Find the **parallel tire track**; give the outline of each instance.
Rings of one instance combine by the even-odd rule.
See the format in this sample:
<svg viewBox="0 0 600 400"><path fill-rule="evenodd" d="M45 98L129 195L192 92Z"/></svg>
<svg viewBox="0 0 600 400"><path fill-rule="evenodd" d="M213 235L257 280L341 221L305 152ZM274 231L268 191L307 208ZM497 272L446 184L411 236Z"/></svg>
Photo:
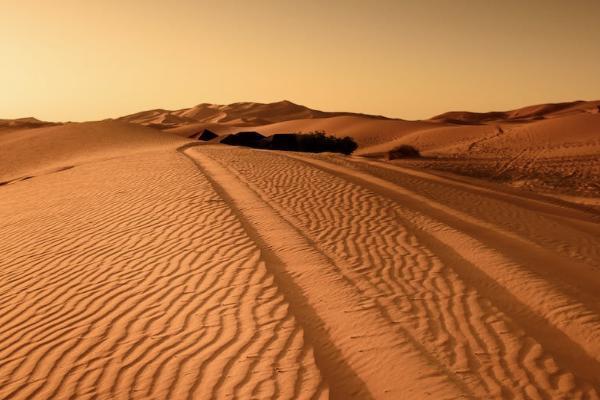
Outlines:
<svg viewBox="0 0 600 400"><path fill-rule="evenodd" d="M354 285L365 307L385 316L389 330L420 345L419 352L446 373L448 378L462 383L467 391L478 397L513 398L597 398L598 355L597 342L599 316L591 292L578 294L539 274L539 270L514 260L511 254L479 241L464 220L460 209L434 209L426 198L414 195L398 182L378 178L369 172L338 166L326 157L206 146L191 150L207 155L225 165L238 180L252 189L334 263L343 277ZM582 253L556 256L573 258L573 262L584 267L586 262L597 263L596 254L586 246L596 239L581 231ZM519 238L538 242L534 246L550 247L542 236L529 238L525 230L501 226ZM548 224L561 223L553 218Z"/></svg>

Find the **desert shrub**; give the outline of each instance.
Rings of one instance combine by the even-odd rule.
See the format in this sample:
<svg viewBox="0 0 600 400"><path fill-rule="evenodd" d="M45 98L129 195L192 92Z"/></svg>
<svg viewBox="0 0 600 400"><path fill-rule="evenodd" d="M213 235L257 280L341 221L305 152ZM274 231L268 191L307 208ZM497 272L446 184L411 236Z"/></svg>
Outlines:
<svg viewBox="0 0 600 400"><path fill-rule="evenodd" d="M202 133L198 135L198 139L204 141L208 141L213 139L217 137L218 135L215 133L207 129L204 129Z"/></svg>
<svg viewBox="0 0 600 400"><path fill-rule="evenodd" d="M390 151L388 155L390 160L404 158L417 158L421 157L420 151L413 146L404 144L397 147Z"/></svg>
<svg viewBox="0 0 600 400"><path fill-rule="evenodd" d="M348 155L352 153L358 148L358 144L351 137L347 136L341 139L338 139L338 146L340 150L341 153Z"/></svg>
<svg viewBox="0 0 600 400"><path fill-rule="evenodd" d="M237 146L244 146L258 148L262 147L262 142L266 137L257 132L250 131L248 132L239 132L235 134L228 135L220 141L220 143Z"/></svg>
<svg viewBox="0 0 600 400"><path fill-rule="evenodd" d="M333 152L342 153L348 155L352 153L358 146L354 140L350 137L338 138L334 136L327 135L321 131L317 131L297 135L298 141L299 151L320 153L318 152Z"/></svg>
<svg viewBox="0 0 600 400"><path fill-rule="evenodd" d="M255 132L240 132L222 139L220 143L231 145L278 150L308 152L318 153L325 152L333 152L342 153L347 155L352 153L358 146L354 140L349 137L339 138L327 135L324 132L319 131L315 132L303 133L285 133L275 134L267 137Z"/></svg>
<svg viewBox="0 0 600 400"><path fill-rule="evenodd" d="M299 147L298 134L288 133L282 134L275 134L266 139L268 149L277 150L294 151L298 151Z"/></svg>

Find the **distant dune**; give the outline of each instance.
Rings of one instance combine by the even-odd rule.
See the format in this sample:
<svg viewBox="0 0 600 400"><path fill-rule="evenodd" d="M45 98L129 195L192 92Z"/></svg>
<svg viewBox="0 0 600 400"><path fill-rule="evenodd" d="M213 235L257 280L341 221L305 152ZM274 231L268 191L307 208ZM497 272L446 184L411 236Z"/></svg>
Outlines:
<svg viewBox="0 0 600 400"><path fill-rule="evenodd" d="M0 133L8 131L23 129L27 129L45 127L50 126L59 125L59 123L41 121L33 117L25 117L27 118L11 119L0 119Z"/></svg>
<svg viewBox="0 0 600 400"><path fill-rule="evenodd" d="M534 105L509 111L480 113L461 111L444 113L430 119L434 121L460 123L470 123L477 124L489 122L527 121L541 119L558 117L568 115L583 113L597 113L600 108L600 101L576 101L572 102Z"/></svg>
<svg viewBox="0 0 600 400"><path fill-rule="evenodd" d="M417 167L440 170L504 181L514 185L555 194L593 196L600 197L600 188L596 178L600 169L600 101L579 101L563 103L534 105L508 111L498 111L481 113L462 111L447 112L427 120L411 121L352 113L324 112L284 101L270 104L252 103L236 103L228 105L201 104L193 108L175 111L155 110L122 117L121 120L154 127L185 137L196 138L206 129L224 135L250 129L264 134L321 131L340 137L350 136L360 145L355 154L372 157L386 157L389 151L401 145L410 145L418 149L426 159L418 161L412 160L410 164Z"/></svg>
<svg viewBox="0 0 600 400"><path fill-rule="evenodd" d="M228 105L201 104L193 108L174 111L152 110L119 118L119 120L158 128L186 137L195 137L205 129L224 135L250 129L264 134L321 131L338 136L352 136L362 148L356 153L364 155L384 153L400 143L418 146L427 154L448 155L494 152L501 148L511 152L537 149L549 145L554 153L561 145L568 147L578 143L588 146L598 128L600 117L600 101L560 103L536 105L508 111L483 113L465 112L449 112L423 121L409 121L362 114L318 111L286 101L268 104L256 103L236 103Z"/></svg>
<svg viewBox="0 0 600 400"><path fill-rule="evenodd" d="M600 200L589 200L582 197L600 198L600 185L597 178L600 172L600 101L580 101L529 106L507 111L482 112L452 111L425 120L411 121L357 113L320 111L286 101L271 103L242 102L225 105L203 103L191 108L171 111L160 109L139 112L116 120L78 125L70 124L61 125L30 118L11 120L0 120L0 144L5 150L5 159L15 161L0 169L0 180L5 181L27 175L23 165L23 154L31 154L26 163L44 168L59 163L63 154L75 157L78 152L77 135L86 135L85 157L89 157L100 143L114 143L114 135L129 129L126 125L133 124L141 127L130 131L139 134L165 139L168 135L158 135L157 129L185 138L198 138L206 128L222 136L243 131L256 131L265 135L322 131L338 137L351 136L359 146L354 155L386 159L389 152L400 145L409 145L419 150L423 157L418 160L402 160L393 162L421 168L445 171L495 180L588 204L600 204ZM47 155L37 151L48 143L54 143L54 150ZM134 148L139 139L128 134L125 141ZM24 152L15 150L24 143L28 143ZM115 129L106 130L109 125Z"/></svg>
<svg viewBox="0 0 600 400"><path fill-rule="evenodd" d="M326 112L315 110L287 101L266 104L249 102L232 103L228 105L202 104L186 109L171 111L159 109L141 112L119 118L119 120L165 129L176 128L188 125L199 124L214 124L223 126L242 127L251 127L270 124L277 122L302 119L326 118L344 115L353 115L371 119L386 119L385 117L343 112Z"/></svg>

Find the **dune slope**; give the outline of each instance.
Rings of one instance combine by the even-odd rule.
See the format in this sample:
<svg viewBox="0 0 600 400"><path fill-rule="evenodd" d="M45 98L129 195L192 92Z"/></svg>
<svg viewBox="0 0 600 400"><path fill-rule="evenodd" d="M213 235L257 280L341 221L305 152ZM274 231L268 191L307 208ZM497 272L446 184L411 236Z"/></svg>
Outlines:
<svg viewBox="0 0 600 400"><path fill-rule="evenodd" d="M500 181L532 190L570 198L574 201L589 204L600 204L600 183L594 177L600 172L600 101L580 101L529 106L507 111L478 112L452 111L423 121L408 121L361 114L321 112L286 101L268 104L254 103L236 103L228 105L201 104L193 108L175 111L155 110L127 116L120 119L143 125L153 126L186 138L196 138L206 129L223 136L241 131L256 131L265 134L323 131L328 134L340 137L351 136L359 146L354 154L371 157L387 157L390 151L401 145L411 145L428 159L410 164L421 168L434 169Z"/></svg>
<svg viewBox="0 0 600 400"><path fill-rule="evenodd" d="M0 135L0 147L2 151L2 160L0 160L0 182L7 182L23 179L96 160L105 159L153 149L157 149L174 144L182 144L186 141L173 135L167 135L157 130L137 125L113 121L74 123L64 125L32 129L27 129L10 132Z"/></svg>
<svg viewBox="0 0 600 400"><path fill-rule="evenodd" d="M0 308L0 399L51 398L179 398L327 398L328 387L316 365L311 345L305 341L304 331L256 245L228 206L190 160L177 152L178 138L173 146L156 149L152 140L146 141L144 151L84 163L64 171L44 174L0 187ZM106 155L114 155L114 147Z"/></svg>

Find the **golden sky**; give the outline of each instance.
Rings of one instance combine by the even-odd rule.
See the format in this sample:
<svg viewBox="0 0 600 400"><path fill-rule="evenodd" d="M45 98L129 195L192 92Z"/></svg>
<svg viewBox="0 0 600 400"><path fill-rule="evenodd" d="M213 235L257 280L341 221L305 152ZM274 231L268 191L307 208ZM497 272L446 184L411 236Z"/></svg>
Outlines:
<svg viewBox="0 0 600 400"><path fill-rule="evenodd" d="M47 120L76 121L109 118L152 108L178 109L205 102L228 103L239 101L271 102L286 99L315 108L330 111L356 111L410 119L425 118L450 110L483 111L514 108L537 103L600 99L600 0L489 1L485 0L370 0L289 1L281 0L226 1L180 0L0 0L0 89L0 119L33 116Z"/></svg>

